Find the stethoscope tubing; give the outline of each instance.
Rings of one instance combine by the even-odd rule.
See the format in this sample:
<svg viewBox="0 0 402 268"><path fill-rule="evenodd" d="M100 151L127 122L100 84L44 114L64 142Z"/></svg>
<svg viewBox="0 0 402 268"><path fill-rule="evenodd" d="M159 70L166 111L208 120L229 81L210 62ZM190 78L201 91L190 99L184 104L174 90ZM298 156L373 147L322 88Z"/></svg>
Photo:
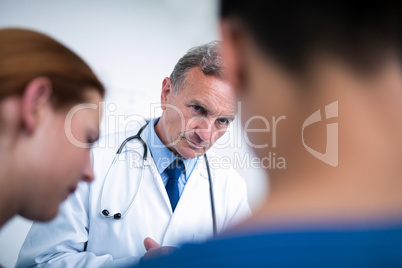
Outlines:
<svg viewBox="0 0 402 268"><path fill-rule="evenodd" d="M148 125L149 121L147 121L141 128L136 135L131 136L125 139L119 147L113 160L109 167L104 179L101 191L100 209L100 213L103 218L106 218L118 220L123 219L128 213L131 209L140 190L142 185L143 174L145 167L145 162L147 161L148 151L148 147L145 141L140 136L144 129ZM136 139L141 142L144 150L143 155L143 159L141 175L139 184L138 189L136 193L131 202L129 207L123 215L120 213L111 214L106 208L102 210L103 206L103 202L104 188L109 175L111 169L114 165L125 146L128 142ZM208 158L205 152L204 158L208 175L211 209L213 228L213 236L215 237L217 234L217 227L215 206L213 185L211 173Z"/></svg>

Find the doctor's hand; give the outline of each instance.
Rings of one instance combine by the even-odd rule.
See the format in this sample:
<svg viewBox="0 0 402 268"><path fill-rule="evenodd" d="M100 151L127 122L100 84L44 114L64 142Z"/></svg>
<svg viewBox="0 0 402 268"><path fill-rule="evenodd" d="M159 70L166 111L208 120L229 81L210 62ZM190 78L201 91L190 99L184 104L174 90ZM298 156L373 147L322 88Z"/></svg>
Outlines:
<svg viewBox="0 0 402 268"><path fill-rule="evenodd" d="M152 239L148 237L144 239L144 245L147 251L144 255L142 259L144 260L154 258L163 256L168 255L177 249L176 247L172 247L166 246L162 247L156 242Z"/></svg>

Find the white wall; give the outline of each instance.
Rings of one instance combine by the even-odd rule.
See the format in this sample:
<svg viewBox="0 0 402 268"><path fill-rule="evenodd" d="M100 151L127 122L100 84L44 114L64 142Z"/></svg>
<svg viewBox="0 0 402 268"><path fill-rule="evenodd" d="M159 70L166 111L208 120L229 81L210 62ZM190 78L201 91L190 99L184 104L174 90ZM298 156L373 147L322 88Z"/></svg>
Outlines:
<svg viewBox="0 0 402 268"><path fill-rule="evenodd" d="M164 77L169 76L176 62L189 48L219 38L217 30L217 3L213 0L145 0L141 1L127 0L89 0L85 1L71 0L67 1L39 0L32 1L28 0L0 0L0 27L16 26L34 29L49 34L69 47L85 59L96 72L107 87L106 112L101 128L103 134L117 130L116 115L126 117L135 114L147 117L154 114L150 107L150 103L159 103L161 84ZM11 268L14 264L20 247L32 222L16 217L0 230L0 264ZM245 178L248 187L250 203L254 207L265 193L263 173L255 169L239 169L240 174ZM233 152L243 154L248 150L244 147L239 148L238 142L231 142L231 148L214 150L219 154L233 159ZM230 131L236 134L239 125L237 121ZM233 136L228 135L222 139L232 139ZM160 110L156 109L156 115L160 114Z"/></svg>

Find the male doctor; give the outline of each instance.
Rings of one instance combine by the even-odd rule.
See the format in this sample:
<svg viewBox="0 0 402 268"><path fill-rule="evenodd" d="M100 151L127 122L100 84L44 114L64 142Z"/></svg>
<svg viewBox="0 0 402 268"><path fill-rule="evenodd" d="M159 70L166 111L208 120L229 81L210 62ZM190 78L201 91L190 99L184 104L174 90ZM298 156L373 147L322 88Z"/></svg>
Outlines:
<svg viewBox="0 0 402 268"><path fill-rule="evenodd" d="M185 242L200 242L213 236L213 218L216 214L216 228L218 233L250 215L245 183L233 169L221 168L217 165L209 165L213 189L211 193L209 179L204 155L208 150L225 132L236 113L236 99L232 87L223 79L222 66L218 42L212 42L205 45L193 48L178 61L170 77L163 80L161 98L162 116L140 126L132 134L122 133L107 136L100 140L93 150L93 167L96 181L90 185L82 184L77 190L62 206L58 217L50 223L34 223L21 250L17 263L17 267L48 265L58 267L82 267L127 266L136 264L143 255L149 250L145 257L161 254L171 247L178 247ZM145 146L136 138L125 145L115 163L111 165L118 149L126 138L139 132L146 145ZM145 150L148 156L143 165ZM109 141L118 141L112 147ZM208 153L210 159L215 156Z"/></svg>

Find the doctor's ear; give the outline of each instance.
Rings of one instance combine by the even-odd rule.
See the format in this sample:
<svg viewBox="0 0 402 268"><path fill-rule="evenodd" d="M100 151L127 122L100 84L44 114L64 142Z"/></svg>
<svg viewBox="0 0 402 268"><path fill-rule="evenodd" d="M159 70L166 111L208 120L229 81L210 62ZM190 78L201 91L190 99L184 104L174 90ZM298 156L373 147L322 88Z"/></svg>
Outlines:
<svg viewBox="0 0 402 268"><path fill-rule="evenodd" d="M161 106L162 110L164 110L166 109L166 105L170 97L172 96L173 92L173 86L171 81L170 78L166 77L163 81L162 85L161 100Z"/></svg>
<svg viewBox="0 0 402 268"><path fill-rule="evenodd" d="M28 133L32 133L37 126L42 116L47 105L50 105L50 98L52 90L52 86L51 82L48 78L44 77L38 77L29 82L24 91L22 97L21 118L23 126Z"/></svg>

